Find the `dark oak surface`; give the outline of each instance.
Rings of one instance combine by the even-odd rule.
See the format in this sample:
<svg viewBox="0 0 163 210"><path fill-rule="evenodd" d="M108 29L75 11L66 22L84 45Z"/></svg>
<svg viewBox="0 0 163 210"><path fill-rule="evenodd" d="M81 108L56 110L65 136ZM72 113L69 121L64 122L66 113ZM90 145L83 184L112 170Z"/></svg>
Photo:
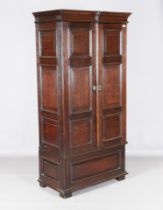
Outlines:
<svg viewBox="0 0 163 210"><path fill-rule="evenodd" d="M57 190L63 198L70 197L74 191L107 180L115 178L118 180L124 179L126 174L125 167L126 122L126 39L127 19L130 13L68 10L55 10L51 11L39 12L34 13L36 26L37 67L38 85L39 133L40 142L39 153L40 174L39 181L42 187L48 186Z"/></svg>

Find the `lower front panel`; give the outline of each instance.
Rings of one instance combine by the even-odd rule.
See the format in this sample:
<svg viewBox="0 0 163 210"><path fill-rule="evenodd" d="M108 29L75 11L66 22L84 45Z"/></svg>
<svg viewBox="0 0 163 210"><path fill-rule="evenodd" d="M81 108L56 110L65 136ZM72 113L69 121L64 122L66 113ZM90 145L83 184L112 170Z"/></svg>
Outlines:
<svg viewBox="0 0 163 210"><path fill-rule="evenodd" d="M72 180L78 180L82 179L96 175L100 173L103 173L108 171L112 171L116 170L120 168L120 153L118 150L118 152L111 154L94 158L91 159L86 161L81 161L83 162L76 163L71 166L72 168Z"/></svg>
<svg viewBox="0 0 163 210"><path fill-rule="evenodd" d="M123 176L126 174L125 170L125 166L124 161L125 163L124 156L124 148L118 148L120 149L115 149L111 151L101 151L95 155L96 154L92 154L92 157L91 155L86 158L84 157L77 160L73 160L71 166L71 185L72 191L78 190L78 189L107 180L118 177Z"/></svg>

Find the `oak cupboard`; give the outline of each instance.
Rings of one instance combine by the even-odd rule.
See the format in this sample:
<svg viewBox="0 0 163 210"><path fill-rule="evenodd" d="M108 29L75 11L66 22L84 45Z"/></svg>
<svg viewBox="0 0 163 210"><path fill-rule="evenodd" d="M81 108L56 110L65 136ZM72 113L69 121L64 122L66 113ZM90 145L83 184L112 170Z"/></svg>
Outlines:
<svg viewBox="0 0 163 210"><path fill-rule="evenodd" d="M73 191L98 183L111 179L123 180L126 174L125 164L126 124L126 41L127 19L131 13L126 13L95 11L61 10L52 10L54 11L37 12L33 13L35 18L36 32L37 60L39 119L39 135L40 139L39 152L39 156L40 174L39 178L40 186L44 187L48 186L60 192L60 196L64 198L70 197Z"/></svg>

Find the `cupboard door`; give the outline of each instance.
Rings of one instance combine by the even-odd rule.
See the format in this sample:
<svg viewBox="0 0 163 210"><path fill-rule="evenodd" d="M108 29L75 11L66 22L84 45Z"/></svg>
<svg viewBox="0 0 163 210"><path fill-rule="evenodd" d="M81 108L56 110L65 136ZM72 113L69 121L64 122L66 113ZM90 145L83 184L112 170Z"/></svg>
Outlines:
<svg viewBox="0 0 163 210"><path fill-rule="evenodd" d="M95 47L94 26L90 23L70 23L68 33L69 40L68 42L69 50L68 59L69 57L68 80L68 91L69 111L68 109L69 117L69 132L70 146L72 154L78 154L79 150L81 153L95 148L96 141L95 128L95 94L92 90L92 87L95 83L96 78L95 67Z"/></svg>
<svg viewBox="0 0 163 210"><path fill-rule="evenodd" d="M124 30L120 24L100 24L99 29L100 42L99 51L99 56L103 58L100 64L99 62L99 76L98 85L100 86L99 97L99 108L100 116L99 120L100 124L99 129L99 146L103 146L107 147L121 144L125 142L125 136L122 135L125 133L125 59L125 35Z"/></svg>

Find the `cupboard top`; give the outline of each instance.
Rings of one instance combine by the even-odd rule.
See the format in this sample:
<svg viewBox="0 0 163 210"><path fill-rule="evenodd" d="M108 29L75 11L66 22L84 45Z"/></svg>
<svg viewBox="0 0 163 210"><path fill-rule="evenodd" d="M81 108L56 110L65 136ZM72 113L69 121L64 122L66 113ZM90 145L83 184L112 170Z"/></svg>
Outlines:
<svg viewBox="0 0 163 210"><path fill-rule="evenodd" d="M78 10L67 10L61 9L59 10L44 11L38 12L34 12L33 14L35 18L35 22L43 22L56 21L75 22L116 22L114 23L119 22L126 23L128 18L131 14L132 13L124 12L118 12L100 11L96 11Z"/></svg>

